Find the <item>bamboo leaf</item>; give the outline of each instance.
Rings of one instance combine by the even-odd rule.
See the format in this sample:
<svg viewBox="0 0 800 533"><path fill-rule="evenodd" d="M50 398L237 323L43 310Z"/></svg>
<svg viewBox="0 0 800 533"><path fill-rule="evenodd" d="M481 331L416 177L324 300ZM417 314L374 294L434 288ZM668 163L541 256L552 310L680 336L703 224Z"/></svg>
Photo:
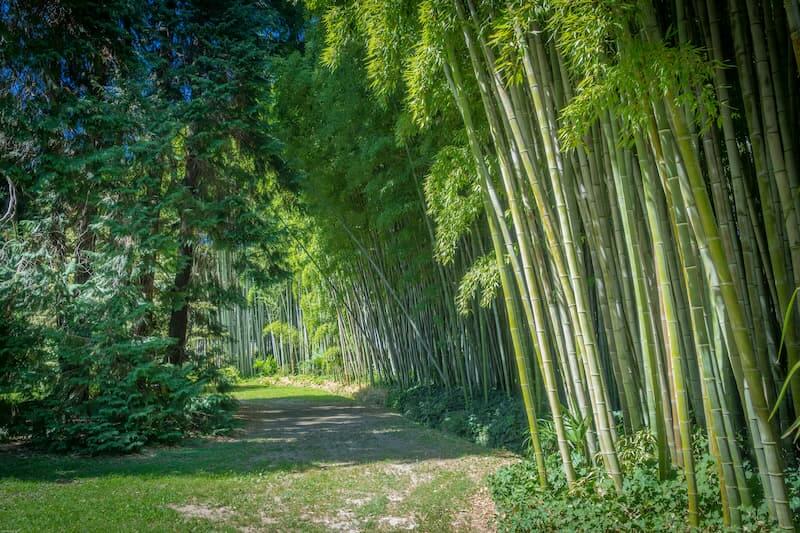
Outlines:
<svg viewBox="0 0 800 533"><path fill-rule="evenodd" d="M791 368L782 386L779 394L772 411L770 415L770 419L773 418L788 389L791 380L794 375L800 368L800 360Z"/></svg>
<svg viewBox="0 0 800 533"><path fill-rule="evenodd" d="M791 297L788 303L787 308L785 312L783 321L781 338L780 340L778 354L778 361L780 361L781 354L785 343L785 338L789 325L792 310L793 310L794 303L800 290L800 287L797 287L793 292Z"/></svg>

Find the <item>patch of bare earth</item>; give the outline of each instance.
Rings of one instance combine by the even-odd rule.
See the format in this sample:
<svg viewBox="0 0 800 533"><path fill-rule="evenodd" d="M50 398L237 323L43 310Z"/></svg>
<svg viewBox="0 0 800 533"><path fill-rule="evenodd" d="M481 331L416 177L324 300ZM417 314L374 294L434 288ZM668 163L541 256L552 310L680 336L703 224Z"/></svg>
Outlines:
<svg viewBox="0 0 800 533"><path fill-rule="evenodd" d="M468 531L478 533L490 533L496 531L495 525L496 509L493 501L486 487L482 487L467 501L467 507L456 514L452 523L453 530L462 531Z"/></svg>
<svg viewBox="0 0 800 533"><path fill-rule="evenodd" d="M381 526L387 528L394 530L413 530L417 528L417 524L414 518L412 517L385 516L380 518L378 521Z"/></svg>
<svg viewBox="0 0 800 533"><path fill-rule="evenodd" d="M168 505L169 508L177 512L185 518L190 519L202 519L217 522L222 522L227 520L235 515L234 511L225 507L215 506L209 506L201 504L190 503L181 505Z"/></svg>
<svg viewBox="0 0 800 533"><path fill-rule="evenodd" d="M347 508L338 509L334 514L320 514L306 513L302 518L306 521L319 525L330 531L339 531L347 533L357 533L367 530L374 530L376 527L366 527L371 519L364 517L359 517L357 511L362 504L363 499L349 499ZM418 527L416 519L413 515L403 516L391 514L385 516L377 517L377 530L399 531L414 530Z"/></svg>
<svg viewBox="0 0 800 533"><path fill-rule="evenodd" d="M348 533L356 533L361 531L361 522L356 516L354 512L346 509L340 509L334 516L321 516L307 515L308 519L316 524L324 526L326 530L337 531Z"/></svg>

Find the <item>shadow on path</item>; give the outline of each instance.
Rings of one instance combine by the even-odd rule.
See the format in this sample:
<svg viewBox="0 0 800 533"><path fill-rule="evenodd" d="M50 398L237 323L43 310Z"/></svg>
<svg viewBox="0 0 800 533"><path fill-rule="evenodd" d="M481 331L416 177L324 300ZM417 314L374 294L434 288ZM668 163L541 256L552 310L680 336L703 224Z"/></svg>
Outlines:
<svg viewBox="0 0 800 533"><path fill-rule="evenodd" d="M232 436L188 441L183 446L150 448L140 454L121 457L101 457L59 456L33 453L24 449L0 453L0 478L65 482L80 478L107 476L168 476L202 474L218 475L278 471L294 471L386 461L400 463L434 459L450 459L473 455L488 455L489 451L461 439L414 424L398 414L384 409L369 407L335 396L311 396L242 400L237 416L244 426Z"/></svg>
<svg viewBox="0 0 800 533"><path fill-rule="evenodd" d="M484 450L465 441L416 425L396 413L383 409L348 403L316 401L312 403L294 399L244 401L238 415L246 422L244 441L280 444L279 456L297 464L312 463L319 464L332 463L340 465L387 460L398 461L412 461L436 458L453 458L465 455L482 454Z"/></svg>

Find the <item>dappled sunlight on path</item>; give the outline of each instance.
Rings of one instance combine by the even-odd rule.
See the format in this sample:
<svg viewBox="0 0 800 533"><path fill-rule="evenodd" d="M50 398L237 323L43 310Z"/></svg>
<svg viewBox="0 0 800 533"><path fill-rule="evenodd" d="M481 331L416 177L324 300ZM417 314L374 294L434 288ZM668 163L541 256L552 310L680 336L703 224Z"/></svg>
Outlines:
<svg viewBox="0 0 800 533"><path fill-rule="evenodd" d="M486 455L486 450L459 439L412 424L400 415L386 410L348 402L322 403L318 401L311 403L298 399L244 400L238 416L246 423L244 434L239 439L251 442L263 442L270 445L270 453L274 458L301 464L353 464L386 460L399 461L416 461L426 459L452 459L468 455ZM280 450L273 448L280 444Z"/></svg>
<svg viewBox="0 0 800 533"><path fill-rule="evenodd" d="M414 424L398 414L385 409L366 406L337 397L288 397L244 400L238 416L244 424L244 431L235 439L263 445L263 452L256 459L292 464L295 469L313 468L328 471L327 475L344 481L337 490L338 504L325 511L314 505L305 505L299 514L308 527L319 526L324 530L352 531L369 530L439 530L490 531L494 507L484 485L486 474L512 459L509 455L489 451L461 439ZM436 494L451 492L451 502L435 502ZM297 504L280 495L275 501L280 505ZM271 517L266 522L275 522L277 518ZM291 485L303 483L296 480Z"/></svg>
<svg viewBox="0 0 800 533"><path fill-rule="evenodd" d="M45 455L22 449L0 453L0 530L5 516L13 516L20 531L65 530L95 531L147 529L217 531L490 531L494 508L485 486L485 475L515 458L509 454L488 450L451 435L417 425L396 413L310 388L243 385L235 393L243 398L236 416L241 425L232 435L192 440L182 446L149 448L144 453L125 457L89 457ZM92 501L93 513L77 512L86 501Z"/></svg>

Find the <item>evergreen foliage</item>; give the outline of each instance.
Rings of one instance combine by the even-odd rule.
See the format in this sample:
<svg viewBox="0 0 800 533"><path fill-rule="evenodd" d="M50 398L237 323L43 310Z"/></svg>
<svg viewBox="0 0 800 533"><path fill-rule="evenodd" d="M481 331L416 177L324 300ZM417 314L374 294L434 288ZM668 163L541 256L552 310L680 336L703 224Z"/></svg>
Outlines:
<svg viewBox="0 0 800 533"><path fill-rule="evenodd" d="M264 284L281 273L280 230L268 215L270 190L291 178L281 169L269 122L273 59L298 47L299 9L289 5L238 1L223 6L205 2L21 2L5 0L0 4L2 16L0 94L0 172L14 183L18 198L14 216L0 232L0 296L5 334L0 341L4 417L19 434L56 450L80 450L98 453L135 451L150 442L173 442L192 432L229 429L233 400L207 390L226 388L213 353L195 350L188 344L193 335L218 335L222 332L211 310L240 301L239 290L224 290L207 274L214 269L215 249L242 249L237 271Z"/></svg>

